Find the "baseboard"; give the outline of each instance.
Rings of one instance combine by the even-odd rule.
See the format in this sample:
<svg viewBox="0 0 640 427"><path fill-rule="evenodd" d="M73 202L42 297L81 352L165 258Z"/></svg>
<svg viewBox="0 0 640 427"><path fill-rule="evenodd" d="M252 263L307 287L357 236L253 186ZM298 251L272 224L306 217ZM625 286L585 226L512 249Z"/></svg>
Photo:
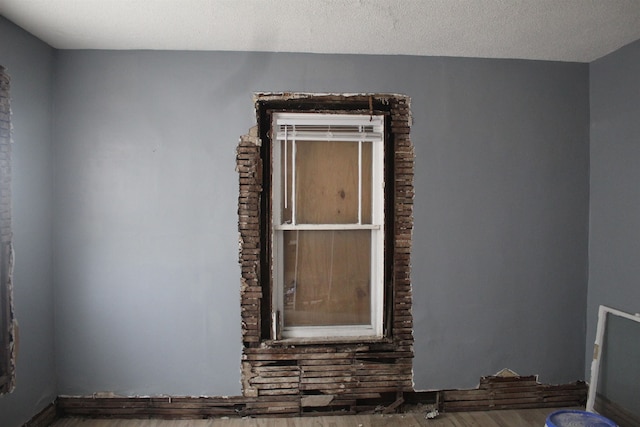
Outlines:
<svg viewBox="0 0 640 427"><path fill-rule="evenodd" d="M640 426L640 416L612 401L604 397L598 393L595 398L594 409L600 414L610 419L619 425L619 427L635 427Z"/></svg>
<svg viewBox="0 0 640 427"><path fill-rule="evenodd" d="M58 406L61 416L100 418L126 418L199 419L207 418L256 416L257 417L282 416L344 415L380 412L387 408L395 409L403 403L402 393L372 393L350 394L346 393L339 395L294 395L247 397L242 396L234 397L78 397L59 396Z"/></svg>
<svg viewBox="0 0 640 427"><path fill-rule="evenodd" d="M472 411L482 411L500 409L515 409L565 407L577 407L585 405L587 397L588 387L585 382L581 381L569 384L553 385L542 384L538 382L536 376L513 376L507 377L491 376L482 378L478 388L467 390L448 390L442 391L442 411L447 412Z"/></svg>
<svg viewBox="0 0 640 427"><path fill-rule="evenodd" d="M587 385L583 382L559 385L549 385L538 383L535 376L518 377L484 377L476 390L452 390L421 392L416 391L391 393L364 393L328 395L324 394L245 397L135 397L89 396L83 397L61 396L57 399L58 415L97 418L148 418L171 419L196 419L226 417L245 417L337 415L398 412L410 412L416 407L433 407L445 412L510 409L573 407L584 406L587 396Z"/></svg>
<svg viewBox="0 0 640 427"><path fill-rule="evenodd" d="M48 405L41 411L24 424L22 427L47 427L54 423L59 417L58 409L56 400Z"/></svg>
<svg viewBox="0 0 640 427"><path fill-rule="evenodd" d="M164 418L183 419L220 417L237 415L239 411L246 407L246 399L242 397L107 397L81 397L59 396L58 401L58 408L62 416L101 418Z"/></svg>

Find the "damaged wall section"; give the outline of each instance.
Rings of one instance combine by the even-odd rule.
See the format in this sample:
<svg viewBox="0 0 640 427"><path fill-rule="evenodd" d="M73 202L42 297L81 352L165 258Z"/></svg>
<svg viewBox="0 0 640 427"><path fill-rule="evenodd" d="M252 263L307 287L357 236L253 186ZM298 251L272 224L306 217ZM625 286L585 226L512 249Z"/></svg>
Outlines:
<svg viewBox="0 0 640 427"><path fill-rule="evenodd" d="M10 112L10 100L9 93L10 79L4 67L0 66L0 394L7 393L13 390L15 383L16 329L13 313L12 294L13 258L11 216L11 135Z"/></svg>
<svg viewBox="0 0 640 427"><path fill-rule="evenodd" d="M400 393L413 390L412 366L413 346L412 294L410 275L410 258L413 223L413 204L414 150L409 136L411 117L408 97L400 95L258 94L256 98L259 126L252 128L249 134L241 137L237 150L237 168L240 182L238 212L240 240L242 341L242 388L244 396L268 400L298 397L299 412L348 408L361 399L380 399L383 393ZM262 264L269 263L268 233L269 221L264 216L269 206L264 200L271 197L269 186L269 145L264 143L264 123L260 124L261 108L271 108L280 111L353 111L385 114L387 118L389 146L385 151L390 158L385 176L385 185L392 189L386 195L388 206L386 227L388 235L385 245L387 269L385 303L385 334L383 338L349 342L327 341L290 342L272 339L270 320L271 300L270 270Z"/></svg>

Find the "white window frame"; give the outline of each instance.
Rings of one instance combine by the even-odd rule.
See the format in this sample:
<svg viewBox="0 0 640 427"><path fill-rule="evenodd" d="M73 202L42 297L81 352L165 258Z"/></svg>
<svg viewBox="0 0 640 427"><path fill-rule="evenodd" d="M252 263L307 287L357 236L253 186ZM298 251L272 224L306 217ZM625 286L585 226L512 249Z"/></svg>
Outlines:
<svg viewBox="0 0 640 427"><path fill-rule="evenodd" d="M593 358L591 366L591 375L586 406L586 410L590 412L597 412L595 409L595 403L597 395L598 384L600 377L600 367L605 339L605 334L607 323L607 317L609 314L640 323L640 314L633 314L621 311L601 304L598 311L598 318L594 348Z"/></svg>
<svg viewBox="0 0 640 427"><path fill-rule="evenodd" d="M272 315L274 326L274 338L321 338L344 337L383 337L384 289L384 116L378 115L308 113L273 113L271 130L272 148L272 243L274 284L272 294L274 311ZM310 326L284 327L282 317L284 302L283 288L284 276L283 235L286 230L371 230L371 283L370 302L371 322L367 325ZM361 196L362 177L361 148L364 142L372 142L372 213L371 224L362 224L362 197L359 197L358 221L353 224L301 224L296 222L295 203L295 170L291 171L293 176L292 183L284 183L285 189L291 184L292 221L284 224L281 217L282 186L280 168L282 156L281 141L292 141L292 165L295 165L296 141L352 141L359 142L359 195ZM353 132L353 126L359 130Z"/></svg>

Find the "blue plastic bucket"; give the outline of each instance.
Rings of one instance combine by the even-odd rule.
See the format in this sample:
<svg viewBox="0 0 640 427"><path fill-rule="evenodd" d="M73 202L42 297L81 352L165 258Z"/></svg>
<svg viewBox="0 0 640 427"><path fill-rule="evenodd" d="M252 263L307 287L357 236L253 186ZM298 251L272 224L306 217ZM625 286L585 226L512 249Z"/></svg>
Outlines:
<svg viewBox="0 0 640 427"><path fill-rule="evenodd" d="M577 410L561 410L550 414L547 418L545 426L548 427L618 427L616 423L600 415L588 412Z"/></svg>

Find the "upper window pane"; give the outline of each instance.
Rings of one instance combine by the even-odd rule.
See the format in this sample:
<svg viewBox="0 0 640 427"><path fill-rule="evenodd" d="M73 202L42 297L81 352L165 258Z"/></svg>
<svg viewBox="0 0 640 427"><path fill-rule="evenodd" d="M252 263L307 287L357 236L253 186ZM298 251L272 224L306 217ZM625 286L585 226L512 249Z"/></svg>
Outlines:
<svg viewBox="0 0 640 427"><path fill-rule="evenodd" d="M371 147L364 148L360 142L332 141L301 141L296 144L296 222L300 224L350 224L362 223L370 223L371 213Z"/></svg>
<svg viewBox="0 0 640 427"><path fill-rule="evenodd" d="M274 221L279 225L292 224L374 224L374 162L374 144L382 142L382 131L383 123L380 117L311 114L281 114L276 115L274 122L275 143L277 147L278 184L279 210Z"/></svg>

